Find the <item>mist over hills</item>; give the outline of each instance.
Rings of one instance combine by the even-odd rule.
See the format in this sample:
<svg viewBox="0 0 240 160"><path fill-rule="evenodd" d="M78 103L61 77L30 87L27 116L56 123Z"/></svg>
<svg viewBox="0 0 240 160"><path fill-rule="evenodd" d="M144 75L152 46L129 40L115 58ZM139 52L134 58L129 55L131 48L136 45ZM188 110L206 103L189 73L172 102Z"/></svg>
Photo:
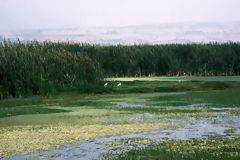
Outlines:
<svg viewBox="0 0 240 160"><path fill-rule="evenodd" d="M166 24L146 25L133 26L117 27L103 27L81 28L69 28L47 29L36 29L8 31L0 31L0 40L7 39L15 40L16 39L24 40L28 41L31 40L46 41L44 40L53 41L68 41L85 43L104 44L154 44L177 43L197 43L220 42L218 43L227 42L240 42L240 22L228 22L224 23L216 22L201 22L196 23L192 22L187 22L183 23L170 23Z"/></svg>

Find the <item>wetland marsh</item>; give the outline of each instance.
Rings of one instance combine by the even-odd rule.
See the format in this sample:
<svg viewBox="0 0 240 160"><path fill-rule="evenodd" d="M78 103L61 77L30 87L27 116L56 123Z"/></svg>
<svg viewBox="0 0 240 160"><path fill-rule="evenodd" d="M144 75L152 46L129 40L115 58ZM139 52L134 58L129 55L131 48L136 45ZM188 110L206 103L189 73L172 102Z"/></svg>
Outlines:
<svg viewBox="0 0 240 160"><path fill-rule="evenodd" d="M89 159L200 159L239 159L240 121L240 97L240 81L180 81L176 81L142 81L122 82L121 87L116 87L119 81L108 81L109 85L116 86L111 88L111 93L99 94L60 93L51 97L33 97L17 99L10 99L2 100L0 107L1 111L0 118L0 151L1 159Z"/></svg>

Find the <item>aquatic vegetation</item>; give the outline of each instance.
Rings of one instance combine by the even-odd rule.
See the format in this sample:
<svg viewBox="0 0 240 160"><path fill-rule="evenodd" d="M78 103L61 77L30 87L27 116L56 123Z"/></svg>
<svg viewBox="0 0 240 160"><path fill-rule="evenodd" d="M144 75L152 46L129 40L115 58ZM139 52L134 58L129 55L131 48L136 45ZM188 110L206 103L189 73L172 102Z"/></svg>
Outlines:
<svg viewBox="0 0 240 160"><path fill-rule="evenodd" d="M198 159L205 160L215 159L224 160L235 160L240 158L240 140L239 138L227 139L211 138L213 139L197 140L196 139L185 141L174 141L164 142L157 145L153 145L148 147L144 149L135 149L130 151L126 153L121 154L117 156L108 156L112 158L109 159L124 159L124 160L128 159L130 160L137 159L166 160L191 160L200 160Z"/></svg>
<svg viewBox="0 0 240 160"><path fill-rule="evenodd" d="M240 130L232 129L228 129L230 130L226 130L225 133L230 136L239 136L240 138Z"/></svg>
<svg viewBox="0 0 240 160"><path fill-rule="evenodd" d="M126 148L131 145L132 146L136 146L136 147L140 145L144 145L145 146L149 145L154 144L154 141L150 139L146 138L130 138L128 139L122 139L117 141L113 141L104 143L105 145L106 146L110 148L112 150L119 148Z"/></svg>
<svg viewBox="0 0 240 160"><path fill-rule="evenodd" d="M53 126L28 126L5 128L0 128L0 155L7 156L20 153L26 152L30 152L38 150L45 150L53 148L61 147L63 145L67 143L72 143L76 142L80 140L89 140L107 136L122 134L143 132L157 130L174 126L172 124L164 123L132 123L134 124L110 125L99 125L73 126L64 124L60 124Z"/></svg>
<svg viewBox="0 0 240 160"><path fill-rule="evenodd" d="M132 82L122 82L121 87L113 88L113 94L79 94L78 92L68 93L60 93L54 96L46 97L35 97L15 99L8 99L1 101L0 106L0 140L0 155L5 157L25 153L30 154L35 151L50 150L49 156L58 156L59 154L51 153L51 149L62 147L66 144L73 145L82 140L86 142L92 142L101 137L118 136L128 135L132 133L145 134L143 133L153 131L157 132L163 129L171 129L174 131L187 125L194 122L208 122L214 124L220 124L224 125L229 124L234 127L221 132L230 136L239 136L239 131L237 128L239 112L239 97L238 82L224 84L225 87L231 87L220 90L216 90L204 88L207 85L221 85L223 84L208 83L196 81L197 82L149 82L136 81ZM131 138L126 140L109 142L104 145L111 149L132 146L134 147L140 145L157 147L150 137L135 138ZM151 93L136 93L133 89L140 88L150 88ZM175 92L169 92L167 86L181 88ZM167 89L163 92L153 92L158 86L161 89ZM116 86L120 82L108 82L108 86L112 85ZM186 90L184 92L178 92L182 89ZM187 90L192 88L191 92Z"/></svg>

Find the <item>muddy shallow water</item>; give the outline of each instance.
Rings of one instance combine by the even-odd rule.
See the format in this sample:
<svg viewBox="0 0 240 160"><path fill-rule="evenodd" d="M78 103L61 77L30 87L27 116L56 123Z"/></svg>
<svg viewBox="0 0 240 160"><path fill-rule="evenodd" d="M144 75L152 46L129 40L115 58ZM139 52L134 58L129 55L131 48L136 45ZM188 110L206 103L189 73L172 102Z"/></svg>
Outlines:
<svg viewBox="0 0 240 160"><path fill-rule="evenodd" d="M58 160L67 159L99 160L99 159L103 159L104 155L108 153L120 153L138 147L146 147L148 144L132 142L131 139L145 139L154 143L160 143L166 141L170 139L179 140L186 140L194 138L200 139L204 138L208 138L210 136L222 136L228 138L233 135L228 134L228 130L233 130L239 133L240 129L240 117L229 114L225 112L219 112L213 116L207 117L199 117L185 116L180 119L168 118L158 119L157 121L178 123L180 127L173 129L163 129L158 131L141 133L120 135L102 138L94 140L88 141L81 141L73 145L66 145L59 149L55 149L47 151L43 151L18 155L10 158L14 160L33 159L54 159ZM145 119L149 119L153 120L156 115L147 113L131 115L129 117L129 121L142 121ZM109 143L115 143L119 145L106 145Z"/></svg>

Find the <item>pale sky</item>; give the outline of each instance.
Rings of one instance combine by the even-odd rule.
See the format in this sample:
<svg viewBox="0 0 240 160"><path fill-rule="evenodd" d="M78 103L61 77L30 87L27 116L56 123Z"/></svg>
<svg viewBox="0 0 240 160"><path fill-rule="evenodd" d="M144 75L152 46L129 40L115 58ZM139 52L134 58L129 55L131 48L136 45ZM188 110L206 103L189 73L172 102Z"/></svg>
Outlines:
<svg viewBox="0 0 240 160"><path fill-rule="evenodd" d="M154 24L181 22L217 22L236 21L240 21L240 0L0 0L0 30L13 29L28 29L51 28L67 28L84 27L107 26L126 26L131 25Z"/></svg>

